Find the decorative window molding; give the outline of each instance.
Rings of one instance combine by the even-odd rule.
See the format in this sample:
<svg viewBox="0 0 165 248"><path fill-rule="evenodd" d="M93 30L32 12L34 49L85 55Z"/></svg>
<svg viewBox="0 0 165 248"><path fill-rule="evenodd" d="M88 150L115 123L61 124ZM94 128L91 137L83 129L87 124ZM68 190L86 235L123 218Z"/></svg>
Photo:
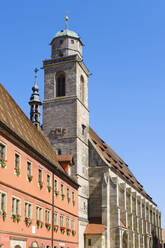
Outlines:
<svg viewBox="0 0 165 248"><path fill-rule="evenodd" d="M3 191L0 191L0 216L2 216L3 220L5 220L7 216L7 193Z"/></svg>
<svg viewBox="0 0 165 248"><path fill-rule="evenodd" d="M42 228L43 226L43 208L39 206L36 206L36 223L38 228Z"/></svg>
<svg viewBox="0 0 165 248"><path fill-rule="evenodd" d="M71 199L70 196L70 190L67 186L67 199L68 203L69 203Z"/></svg>
<svg viewBox="0 0 165 248"><path fill-rule="evenodd" d="M73 207L75 204L75 193L76 192L72 191L72 201Z"/></svg>
<svg viewBox="0 0 165 248"><path fill-rule="evenodd" d="M61 183L61 198L63 201L65 197L64 190L64 185L65 184Z"/></svg>
<svg viewBox="0 0 165 248"><path fill-rule="evenodd" d="M51 224L51 210L50 209L46 209L45 212L45 223Z"/></svg>
<svg viewBox="0 0 165 248"><path fill-rule="evenodd" d="M58 222L58 213L56 212L54 212L54 220L53 218L54 231L57 232L59 227Z"/></svg>
<svg viewBox="0 0 165 248"><path fill-rule="evenodd" d="M15 196L12 196L12 218L14 222L19 222L21 219L21 199Z"/></svg>
<svg viewBox="0 0 165 248"><path fill-rule="evenodd" d="M58 213L56 212L54 212L54 225L58 225Z"/></svg>
<svg viewBox="0 0 165 248"><path fill-rule="evenodd" d="M66 228L70 228L70 218L68 217L66 217Z"/></svg>
<svg viewBox="0 0 165 248"><path fill-rule="evenodd" d="M25 210L24 215L24 219L27 226L30 226L32 223L33 207L32 203L31 203L27 201L25 201L24 208L24 212Z"/></svg>
<svg viewBox="0 0 165 248"><path fill-rule="evenodd" d="M64 215L60 215L60 227L64 227Z"/></svg>
<svg viewBox="0 0 165 248"><path fill-rule="evenodd" d="M27 163L27 179L30 183L31 182L33 178L32 173L32 162L28 160Z"/></svg>
<svg viewBox="0 0 165 248"><path fill-rule="evenodd" d="M48 192L51 192L51 178L50 174L47 174L47 188Z"/></svg>
<svg viewBox="0 0 165 248"><path fill-rule="evenodd" d="M76 232L75 227L75 220L73 218L71 222L72 235L75 236Z"/></svg>
<svg viewBox="0 0 165 248"><path fill-rule="evenodd" d="M41 190L43 187L43 171L40 167L38 170L38 183Z"/></svg>
<svg viewBox="0 0 165 248"><path fill-rule="evenodd" d="M27 201L25 201L25 209L24 207L25 213L25 218L28 217L32 219L33 211L33 204Z"/></svg>
<svg viewBox="0 0 165 248"><path fill-rule="evenodd" d="M6 167L7 157L7 145L4 143L0 141L0 167L5 168Z"/></svg>
<svg viewBox="0 0 165 248"><path fill-rule="evenodd" d="M72 230L75 230L75 220L73 219L72 218L71 225Z"/></svg>
<svg viewBox="0 0 165 248"><path fill-rule="evenodd" d="M15 152L14 161L14 167L15 173L18 177L20 175L21 171L21 155L19 153Z"/></svg>
<svg viewBox="0 0 165 248"><path fill-rule="evenodd" d="M54 179L54 193L57 197L59 194L58 187L58 183L57 179Z"/></svg>

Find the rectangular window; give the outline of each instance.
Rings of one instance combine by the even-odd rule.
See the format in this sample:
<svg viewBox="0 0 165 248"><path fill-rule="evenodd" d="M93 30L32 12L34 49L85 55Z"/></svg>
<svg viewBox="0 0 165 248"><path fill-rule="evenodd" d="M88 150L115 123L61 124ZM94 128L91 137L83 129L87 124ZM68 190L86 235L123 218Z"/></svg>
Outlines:
<svg viewBox="0 0 165 248"><path fill-rule="evenodd" d="M45 222L51 224L51 210L47 209L45 211Z"/></svg>
<svg viewBox="0 0 165 248"><path fill-rule="evenodd" d="M17 153L15 153L15 169L20 169L20 155Z"/></svg>
<svg viewBox="0 0 165 248"><path fill-rule="evenodd" d="M27 176L31 176L32 174L32 163L29 161L27 161Z"/></svg>
<svg viewBox="0 0 165 248"><path fill-rule="evenodd" d="M68 217L66 217L66 228L70 228L70 218Z"/></svg>
<svg viewBox="0 0 165 248"><path fill-rule="evenodd" d="M51 185L50 176L51 175L47 174L47 187L49 187Z"/></svg>
<svg viewBox="0 0 165 248"><path fill-rule="evenodd" d="M38 171L38 182L40 182L38 183L43 182L43 176L42 169L39 168Z"/></svg>
<svg viewBox="0 0 165 248"><path fill-rule="evenodd" d="M75 230L75 221L76 220L72 219L72 230Z"/></svg>
<svg viewBox="0 0 165 248"><path fill-rule="evenodd" d="M64 216L62 215L60 215L60 226L63 227L64 227Z"/></svg>
<svg viewBox="0 0 165 248"><path fill-rule="evenodd" d="M72 191L72 201L73 207L75 204L75 193L76 192Z"/></svg>
<svg viewBox="0 0 165 248"><path fill-rule="evenodd" d="M39 206L36 206L36 220L39 221L43 221L43 208Z"/></svg>
<svg viewBox="0 0 165 248"><path fill-rule="evenodd" d="M63 201L65 196L64 193L64 186L65 185L61 184L61 197Z"/></svg>
<svg viewBox="0 0 165 248"><path fill-rule="evenodd" d="M54 225L58 225L58 213L56 212L54 212Z"/></svg>
<svg viewBox="0 0 165 248"><path fill-rule="evenodd" d="M12 215L21 215L21 200L18 198L14 196L12 198Z"/></svg>
<svg viewBox="0 0 165 248"><path fill-rule="evenodd" d="M88 246L91 246L91 239L88 239Z"/></svg>
<svg viewBox="0 0 165 248"><path fill-rule="evenodd" d="M32 204L28 202L25 202L25 209L24 207L25 214L25 218L28 218L32 219Z"/></svg>
<svg viewBox="0 0 165 248"><path fill-rule="evenodd" d="M68 187L67 190L67 199L70 199L70 192Z"/></svg>
<svg viewBox="0 0 165 248"><path fill-rule="evenodd" d="M5 160L6 158L6 145L0 142L0 159L1 159Z"/></svg>
<svg viewBox="0 0 165 248"><path fill-rule="evenodd" d="M4 192L0 191L0 211L7 211L7 194Z"/></svg>
<svg viewBox="0 0 165 248"><path fill-rule="evenodd" d="M54 189L55 195L58 190L58 183L56 179L54 181Z"/></svg>

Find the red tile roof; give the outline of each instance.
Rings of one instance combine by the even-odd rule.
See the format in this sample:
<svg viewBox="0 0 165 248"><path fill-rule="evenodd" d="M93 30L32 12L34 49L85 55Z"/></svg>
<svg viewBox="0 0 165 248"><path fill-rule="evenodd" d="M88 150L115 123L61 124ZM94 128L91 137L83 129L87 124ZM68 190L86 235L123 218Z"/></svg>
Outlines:
<svg viewBox="0 0 165 248"><path fill-rule="evenodd" d="M54 152L49 143L39 130L37 130L37 129L28 118L21 109L0 82L0 121L21 138L29 145L33 148L48 160L55 165L62 171L64 172L64 171L60 164L58 163L55 152Z"/></svg>
<svg viewBox="0 0 165 248"><path fill-rule="evenodd" d="M122 220L120 218L120 227L125 228L126 228L126 226Z"/></svg>
<svg viewBox="0 0 165 248"><path fill-rule="evenodd" d="M64 155L57 155L57 158L58 162L70 162L72 165L72 155L71 154L68 154Z"/></svg>
<svg viewBox="0 0 165 248"><path fill-rule="evenodd" d="M85 234L102 234L104 232L105 228L105 226L101 224L88 224L85 231Z"/></svg>
<svg viewBox="0 0 165 248"><path fill-rule="evenodd" d="M128 165L114 152L112 148L103 141L96 133L92 128L89 128L89 134L92 141L97 150L109 165L117 174L125 179L128 183L129 184L143 195L154 204L156 205L152 200L152 199L145 191L143 187L137 180L133 174L128 167Z"/></svg>

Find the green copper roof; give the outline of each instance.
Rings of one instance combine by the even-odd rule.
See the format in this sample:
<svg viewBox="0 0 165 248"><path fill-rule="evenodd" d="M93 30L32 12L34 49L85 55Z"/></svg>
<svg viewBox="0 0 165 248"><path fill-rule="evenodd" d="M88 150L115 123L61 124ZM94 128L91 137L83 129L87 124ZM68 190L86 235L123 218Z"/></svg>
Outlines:
<svg viewBox="0 0 165 248"><path fill-rule="evenodd" d="M62 30L56 33L55 38L63 36L69 36L74 38L78 38L79 39L80 38L78 34L76 32L66 29L64 30Z"/></svg>

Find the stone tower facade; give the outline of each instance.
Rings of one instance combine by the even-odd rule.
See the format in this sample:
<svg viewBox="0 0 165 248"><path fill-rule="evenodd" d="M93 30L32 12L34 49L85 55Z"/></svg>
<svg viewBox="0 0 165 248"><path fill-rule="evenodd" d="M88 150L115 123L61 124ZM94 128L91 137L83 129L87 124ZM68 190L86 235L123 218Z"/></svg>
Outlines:
<svg viewBox="0 0 165 248"><path fill-rule="evenodd" d="M79 189L79 247L84 247L84 232L88 223L88 201L89 193L88 170L88 146L89 124L88 97L88 80L89 72L82 59L82 43L79 36L75 32L71 31L66 26L66 29L58 32L50 44L51 46L51 59L43 61L44 75L44 91L43 114L43 131L45 136L48 136L51 144L56 150L57 154L72 154L73 158L73 164L71 174L76 178L79 185L82 185Z"/></svg>

